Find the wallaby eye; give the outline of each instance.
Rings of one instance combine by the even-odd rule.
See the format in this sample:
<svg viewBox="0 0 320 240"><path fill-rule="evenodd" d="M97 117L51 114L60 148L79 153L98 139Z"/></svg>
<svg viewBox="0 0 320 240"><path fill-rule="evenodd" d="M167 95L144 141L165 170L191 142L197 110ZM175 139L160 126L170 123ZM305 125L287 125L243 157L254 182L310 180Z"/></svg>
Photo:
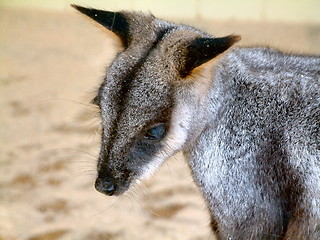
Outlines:
<svg viewBox="0 0 320 240"><path fill-rule="evenodd" d="M164 137L166 129L165 130L165 125L163 122L152 127L147 130L144 136L144 139L149 140L160 140Z"/></svg>

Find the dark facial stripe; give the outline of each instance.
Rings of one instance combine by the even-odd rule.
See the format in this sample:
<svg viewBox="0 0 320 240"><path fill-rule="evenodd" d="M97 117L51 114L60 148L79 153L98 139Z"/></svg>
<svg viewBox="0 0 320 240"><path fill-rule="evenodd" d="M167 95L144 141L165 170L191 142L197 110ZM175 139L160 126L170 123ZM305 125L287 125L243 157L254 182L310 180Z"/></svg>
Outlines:
<svg viewBox="0 0 320 240"><path fill-rule="evenodd" d="M172 27L163 29L158 33L157 37L150 48L149 48L135 65L131 70L127 72L125 76L123 76L124 81L121 82L121 86L118 95L118 99L115 100L116 102L115 106L117 107L117 117L113 120L111 129L113 130L110 134L111 139L109 139L106 148L107 152L106 155L110 157L110 155L117 131L119 127L120 120L122 119L129 102L129 93L137 74L139 70L143 65L146 61L151 52L154 50L163 39L167 33L168 33L174 28ZM131 140L134 141L134 139Z"/></svg>

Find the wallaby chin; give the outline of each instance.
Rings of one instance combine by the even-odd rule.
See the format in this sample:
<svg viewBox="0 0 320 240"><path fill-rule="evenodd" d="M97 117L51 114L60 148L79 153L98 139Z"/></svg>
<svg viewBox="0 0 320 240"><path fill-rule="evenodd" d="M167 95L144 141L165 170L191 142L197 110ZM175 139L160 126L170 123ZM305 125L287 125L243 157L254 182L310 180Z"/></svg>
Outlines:
<svg viewBox="0 0 320 240"><path fill-rule="evenodd" d="M95 186L98 191L108 195L120 195L129 189L132 184L151 175L167 158L182 150L187 158L193 177L203 194L211 215L211 227L219 239L320 239L320 73L320 57L291 55L267 48L229 48L240 40L239 36L214 37L190 26L174 24L142 13L128 12L113 12L72 6L116 35L122 44L123 48L108 67L105 77L93 102L100 107L102 126L101 148L97 166L98 175Z"/></svg>

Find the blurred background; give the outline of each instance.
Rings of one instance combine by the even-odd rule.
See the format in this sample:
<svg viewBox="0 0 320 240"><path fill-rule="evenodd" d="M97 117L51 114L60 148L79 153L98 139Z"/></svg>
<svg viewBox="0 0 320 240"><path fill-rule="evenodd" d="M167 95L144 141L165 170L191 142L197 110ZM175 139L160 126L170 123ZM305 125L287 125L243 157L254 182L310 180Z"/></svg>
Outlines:
<svg viewBox="0 0 320 240"><path fill-rule="evenodd" d="M67 0L2 0L4 6L12 6L32 8L52 9L59 10L69 10L69 3L75 3L87 6L116 10L121 10L125 9L130 10L149 11L158 16L169 18L184 18L191 19L195 18L222 19L252 20L257 21L283 21L297 23L297 22L320 23L320 2L317 0L246 0L239 1L235 0L226 0L222 1L216 0L164 0L160 1L156 0L123 0L119 1L103 0L75 0L73 1Z"/></svg>
<svg viewBox="0 0 320 240"><path fill-rule="evenodd" d="M186 163L180 153L167 161L155 175L123 196L117 198L104 196L94 190L95 165L99 150L99 121L97 109L89 103L103 78L105 69L117 50L114 39L87 19L70 7L70 3L111 10L134 10L150 12L159 17L182 23L191 24L217 36L221 36L233 33L243 35L239 46L255 45L270 46L288 52L320 55L320 0L224 0L165 0L161 1L125 0L121 1L95 0L90 1L78 0L71 1L61 0L0 0L0 240L46 240L91 239L95 240L152 239L180 239L195 240L214 239L208 226L210 219L200 193L194 184Z"/></svg>

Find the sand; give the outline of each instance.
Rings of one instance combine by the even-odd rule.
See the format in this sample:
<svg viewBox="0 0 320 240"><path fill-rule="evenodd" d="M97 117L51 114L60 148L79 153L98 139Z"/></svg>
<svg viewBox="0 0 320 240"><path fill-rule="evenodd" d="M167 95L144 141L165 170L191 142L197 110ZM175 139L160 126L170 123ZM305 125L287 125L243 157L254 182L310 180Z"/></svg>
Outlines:
<svg viewBox="0 0 320 240"><path fill-rule="evenodd" d="M152 239L189 239L195 240L214 239L208 226L210 219L200 193L194 184L185 160L180 154L167 161L156 174L139 186L119 198L105 196L95 191L93 185L95 178L95 164L99 150L99 121L97 109L89 103L101 81L107 64L116 51L114 42L110 36L80 15L72 11L65 12L7 9L1 8L0 13L0 205L0 240L42 240L91 239L95 240ZM237 33L242 35L242 45L270 45L289 52L320 54L320 26L299 24L238 22L234 21L210 21L198 20L189 22L219 36L224 34Z"/></svg>

